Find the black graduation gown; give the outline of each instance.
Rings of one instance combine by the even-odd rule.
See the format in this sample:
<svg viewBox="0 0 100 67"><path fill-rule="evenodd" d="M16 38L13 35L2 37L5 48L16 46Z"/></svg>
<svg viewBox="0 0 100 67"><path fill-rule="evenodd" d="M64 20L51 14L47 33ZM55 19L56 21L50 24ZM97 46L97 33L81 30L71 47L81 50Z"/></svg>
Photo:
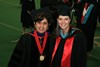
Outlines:
<svg viewBox="0 0 100 67"><path fill-rule="evenodd" d="M16 46L14 50L12 55L8 64L8 67L49 67L50 61L49 63L50 59L49 61L49 54L50 56L49 51L49 37L48 37L45 48L43 54L45 57L44 61L40 61L39 59L40 55L39 51L37 47L35 39L32 35L28 34L24 34L23 37L22 35Z"/></svg>
<svg viewBox="0 0 100 67"><path fill-rule="evenodd" d="M54 56L54 59L52 61L52 67L61 67L61 62L62 56L64 49L65 40L67 40L69 38L74 36L75 37L74 40L72 48L71 56L70 61L70 67L86 67L87 61L86 47L86 40L83 34L84 33L82 33L79 31L78 31L75 33L70 35L64 39L62 37L60 43L58 47ZM56 40L54 40L50 43L55 44L55 41ZM54 48L55 45L52 45L53 46L50 48ZM53 49L52 49L52 50L53 53ZM60 37L61 37L61 36L60 35ZM67 49L66 48L66 50L67 50ZM67 62L66 63L67 65Z"/></svg>
<svg viewBox="0 0 100 67"><path fill-rule="evenodd" d="M96 10L97 12L97 8L94 4L94 7L92 9L88 19L86 23L85 24L81 24L81 19L83 11L83 9L78 16L77 23L77 27L82 30L85 35L87 39L88 44L87 45L87 50L88 52L92 50L93 48L94 36L96 28L97 22L97 14ZM91 2L90 3L91 5Z"/></svg>
<svg viewBox="0 0 100 67"><path fill-rule="evenodd" d="M68 0L68 2L64 3L63 0L41 0L40 3L41 8L50 6L63 5L72 6L73 2L72 0Z"/></svg>
<svg viewBox="0 0 100 67"><path fill-rule="evenodd" d="M20 4L22 4L23 0L20 0Z"/></svg>
<svg viewBox="0 0 100 67"><path fill-rule="evenodd" d="M74 0L68 0L68 2L63 2L65 1L61 0L59 2L59 4L62 4L67 6L72 7L73 1ZM62 2L61 3L61 1L62 1Z"/></svg>
<svg viewBox="0 0 100 67"><path fill-rule="evenodd" d="M100 0L98 0L97 5L97 10L99 22L100 24Z"/></svg>
<svg viewBox="0 0 100 67"><path fill-rule="evenodd" d="M22 6L21 13L21 17L20 21L21 21L23 27L28 28L31 26L32 27L33 27L33 23L31 15L26 11L31 11L36 9L35 6L35 0L22 0Z"/></svg>
<svg viewBox="0 0 100 67"><path fill-rule="evenodd" d="M74 4L73 8L75 9L75 14L74 14L76 17L76 21L80 21L79 20L81 16L80 15L82 14L84 7L84 6L86 2L86 0L81 0L81 2L77 3L78 0L74 0Z"/></svg>
<svg viewBox="0 0 100 67"><path fill-rule="evenodd" d="M52 14L53 20L54 21L49 28L50 28L50 32L52 33L56 27L57 23L56 24L57 21L55 17L57 17L55 15L55 11L56 10L52 9L51 8L52 6L61 5L57 2L60 0L40 0L40 7L43 8L47 7L51 9L49 10L51 10Z"/></svg>
<svg viewBox="0 0 100 67"><path fill-rule="evenodd" d="M40 6L41 8L50 6L54 6L58 4L58 0L40 0Z"/></svg>

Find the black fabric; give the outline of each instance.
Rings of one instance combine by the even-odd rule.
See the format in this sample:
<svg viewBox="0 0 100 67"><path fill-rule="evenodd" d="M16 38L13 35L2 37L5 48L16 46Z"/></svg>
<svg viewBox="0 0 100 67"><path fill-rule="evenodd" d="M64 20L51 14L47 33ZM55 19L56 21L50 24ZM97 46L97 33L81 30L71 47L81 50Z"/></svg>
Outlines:
<svg viewBox="0 0 100 67"><path fill-rule="evenodd" d="M40 44L42 48L43 46L43 38L39 38Z"/></svg>
<svg viewBox="0 0 100 67"><path fill-rule="evenodd" d="M40 6L41 8L46 7L53 6L58 4L58 0L40 0Z"/></svg>
<svg viewBox="0 0 100 67"><path fill-rule="evenodd" d="M21 4L22 3L21 15L21 19L20 20L22 24L23 27L28 28L31 26L32 27L33 27L33 23L31 15L26 11L29 11L37 9L35 7L35 0L30 0L32 1L28 0L22 0Z"/></svg>
<svg viewBox="0 0 100 67"><path fill-rule="evenodd" d="M64 46L66 39L62 39L59 46L58 47L57 51L55 55L52 63L52 67L61 67L61 62L63 51Z"/></svg>
<svg viewBox="0 0 100 67"><path fill-rule="evenodd" d="M73 3L73 0L69 0L66 2L62 1L64 0L59 0L59 4L64 5L71 7L72 7Z"/></svg>
<svg viewBox="0 0 100 67"><path fill-rule="evenodd" d="M52 62L52 67L57 67L55 66L60 67L61 67L61 59L64 47L65 40L73 36L75 37L72 48L71 58L70 61L71 59L70 66L71 67L87 67L87 53L86 55L87 51L86 48L87 48L86 44L87 45L86 39L83 33L77 30L76 32L71 35L70 35L66 38L65 39L61 39L61 41L57 49L57 53L56 51L54 58ZM55 40L51 40L53 41L51 42L53 46L51 48L54 48ZM53 49L51 50L53 53ZM72 30L71 28L70 30Z"/></svg>
<svg viewBox="0 0 100 67"><path fill-rule="evenodd" d="M45 60L44 61L40 61L39 59L40 55L39 51L37 47L35 39L32 35L28 34L24 34L23 37L22 35L16 46L13 52L7 67L49 67L50 65L50 59L49 56L50 56L49 52L50 54L49 50L50 52L49 45L49 41L50 43L49 39L49 37L47 43L46 44L45 51L44 49L43 55L45 56Z"/></svg>
<svg viewBox="0 0 100 67"><path fill-rule="evenodd" d="M97 10L99 22L100 24L100 0L98 0L97 5Z"/></svg>
<svg viewBox="0 0 100 67"><path fill-rule="evenodd" d="M88 52L92 50L93 48L93 41L94 43L93 39L94 41L94 36L96 28L97 22L97 14L96 10L97 12L97 8L94 4L94 6L91 11L89 18L87 20L86 24L81 24L81 19L83 11L84 10L81 10L79 15L77 17L77 27L82 30L85 35L87 39L88 44L87 45L87 50Z"/></svg>
<svg viewBox="0 0 100 67"><path fill-rule="evenodd" d="M86 0L81 0L81 2L77 3L77 0L74 1L74 6L72 7L76 10L75 11L74 15L76 16L76 21L78 17L80 17L82 11L86 2Z"/></svg>
<svg viewBox="0 0 100 67"><path fill-rule="evenodd" d="M60 16L58 15L66 16L70 16L71 8L67 6L63 5L58 5L53 7L57 10L57 15Z"/></svg>
<svg viewBox="0 0 100 67"><path fill-rule="evenodd" d="M52 17L52 13L50 9L47 7L43 7L45 8L42 8L35 10L30 11L33 21L35 17L39 14L44 13L50 16L51 17Z"/></svg>
<svg viewBox="0 0 100 67"><path fill-rule="evenodd" d="M64 3L63 0L47 0L49 1L45 0L41 0L40 2L40 6L41 8L46 7L54 6L59 5L63 5L70 6L71 7L73 3L73 1L72 0L68 0L68 2Z"/></svg>

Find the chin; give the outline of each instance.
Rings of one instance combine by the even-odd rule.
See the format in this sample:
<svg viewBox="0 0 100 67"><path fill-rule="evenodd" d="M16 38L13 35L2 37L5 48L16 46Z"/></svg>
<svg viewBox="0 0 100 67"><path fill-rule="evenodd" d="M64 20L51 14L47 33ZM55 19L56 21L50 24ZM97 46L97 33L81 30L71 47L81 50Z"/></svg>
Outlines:
<svg viewBox="0 0 100 67"><path fill-rule="evenodd" d="M39 33L44 33L46 31L39 31Z"/></svg>

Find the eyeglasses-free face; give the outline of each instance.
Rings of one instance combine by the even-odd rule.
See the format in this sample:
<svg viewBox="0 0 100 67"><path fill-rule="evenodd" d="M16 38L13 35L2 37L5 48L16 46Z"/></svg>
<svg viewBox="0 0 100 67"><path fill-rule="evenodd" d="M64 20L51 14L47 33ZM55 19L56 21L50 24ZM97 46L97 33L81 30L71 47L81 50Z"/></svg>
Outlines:
<svg viewBox="0 0 100 67"><path fill-rule="evenodd" d="M68 28L70 24L70 22L71 20L69 16L63 16L61 15L57 18L58 24L59 25L62 30L63 28L63 30Z"/></svg>
<svg viewBox="0 0 100 67"><path fill-rule="evenodd" d="M46 18L45 17L42 21L34 23L36 24L34 24L35 26L36 31L37 29L37 32L42 33L43 33L47 31L49 26L48 22Z"/></svg>

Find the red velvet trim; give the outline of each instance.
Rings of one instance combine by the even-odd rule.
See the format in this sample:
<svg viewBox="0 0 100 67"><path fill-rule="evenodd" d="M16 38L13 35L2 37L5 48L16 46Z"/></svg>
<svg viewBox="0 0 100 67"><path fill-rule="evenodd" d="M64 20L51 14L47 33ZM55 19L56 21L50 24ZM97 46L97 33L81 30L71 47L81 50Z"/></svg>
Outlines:
<svg viewBox="0 0 100 67"><path fill-rule="evenodd" d="M85 4L84 8L83 13L86 12L89 5L90 4L86 3ZM82 13L81 22L82 23L86 14L84 16Z"/></svg>
<svg viewBox="0 0 100 67"><path fill-rule="evenodd" d="M73 43L74 39L74 37L70 37L72 38L68 38L65 43L64 48L63 54L61 62L61 67L70 67L71 54L72 50Z"/></svg>
<svg viewBox="0 0 100 67"><path fill-rule="evenodd" d="M72 50L73 43L74 39L74 37L70 37L72 38L68 38L65 43L64 48L63 54L61 62L61 67L70 67L71 54ZM53 52L52 57L52 61L56 52L61 39L59 36L56 40L56 42Z"/></svg>
<svg viewBox="0 0 100 67"><path fill-rule="evenodd" d="M46 45L47 37L48 37L48 33L46 32L44 36L43 45L43 46L42 48L39 40L38 38L40 37L38 36L36 30L34 30L34 34L30 34L29 32L29 34L35 37L36 43L36 44L41 55L42 55L43 52Z"/></svg>
<svg viewBox="0 0 100 67"><path fill-rule="evenodd" d="M59 36L56 40L56 42L53 52L52 57L52 61L53 59L55 54L59 44L61 39Z"/></svg>

